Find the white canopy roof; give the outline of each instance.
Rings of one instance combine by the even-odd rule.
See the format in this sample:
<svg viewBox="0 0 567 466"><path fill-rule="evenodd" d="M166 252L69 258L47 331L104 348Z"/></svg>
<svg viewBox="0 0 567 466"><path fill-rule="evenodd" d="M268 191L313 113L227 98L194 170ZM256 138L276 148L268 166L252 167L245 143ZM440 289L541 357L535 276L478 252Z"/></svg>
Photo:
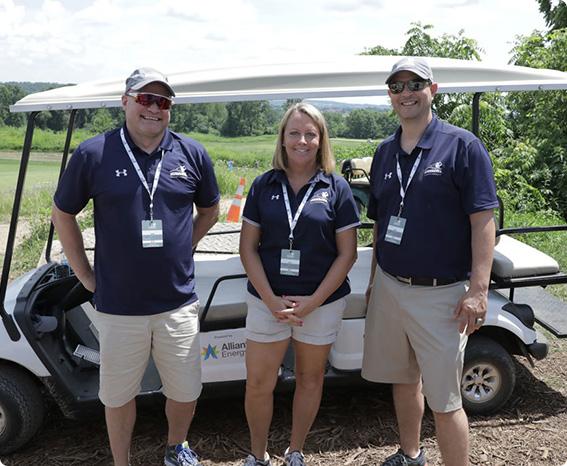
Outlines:
<svg viewBox="0 0 567 466"><path fill-rule="evenodd" d="M293 98L313 98L387 95L387 88L384 83L394 63L402 57L396 56L354 56L332 62L312 63L291 63L243 66L227 68L219 68L172 73L167 76L176 93L175 103L221 102L254 100L267 100ZM507 65L499 66L483 62L438 58L428 58L441 93L567 89L567 73L554 70L529 68ZM64 110L86 108L117 107L121 105L120 98L124 91L125 76L117 80L89 82L28 95L10 107L11 112L25 112L47 110Z"/></svg>

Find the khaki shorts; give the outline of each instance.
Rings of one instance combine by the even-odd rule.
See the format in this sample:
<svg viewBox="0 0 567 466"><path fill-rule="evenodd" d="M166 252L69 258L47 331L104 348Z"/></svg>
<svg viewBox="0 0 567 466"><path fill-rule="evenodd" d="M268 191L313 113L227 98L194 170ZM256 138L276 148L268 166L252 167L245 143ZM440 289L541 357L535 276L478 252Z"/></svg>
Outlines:
<svg viewBox="0 0 567 466"><path fill-rule="evenodd" d="M462 407L460 385L467 336L458 331L458 323L453 314L460 299L466 291L465 282L435 287L409 286L384 273L378 266L366 316L362 376L367 380L385 383L417 383L422 377L423 385L423 392L431 409L435 412L450 412Z"/></svg>
<svg viewBox="0 0 567 466"><path fill-rule="evenodd" d="M246 322L246 337L253 341L266 343L279 341L291 338L300 342L315 345L324 345L331 344L335 341L341 326L344 310L346 306L346 300L342 298L328 304L319 307L305 317L301 327L279 322L272 314L263 301L248 292L247 299L248 310Z"/></svg>
<svg viewBox="0 0 567 466"><path fill-rule="evenodd" d="M197 399L201 391L201 370L199 340L199 322L198 317L199 301L168 312L146 316L129 316L115 315L99 312L95 313L95 325L99 333L100 353L101 361L99 398L106 407L121 407L138 395L141 389L141 383L151 353L162 382L163 393L166 397L179 402L189 402Z"/></svg>

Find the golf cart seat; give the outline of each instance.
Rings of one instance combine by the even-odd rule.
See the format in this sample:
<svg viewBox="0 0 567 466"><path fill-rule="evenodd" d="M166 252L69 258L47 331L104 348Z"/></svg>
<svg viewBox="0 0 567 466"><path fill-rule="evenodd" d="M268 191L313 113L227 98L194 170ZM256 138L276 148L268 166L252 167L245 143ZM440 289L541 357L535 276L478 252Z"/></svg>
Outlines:
<svg viewBox="0 0 567 466"><path fill-rule="evenodd" d="M207 323L215 323L245 319L247 312L246 297L247 293L246 284L246 275L238 255L216 254L195 254L195 287L200 300L200 312L201 316L211 293L214 293L205 319ZM349 274L352 293L347 296L347 305L344 318L363 318L366 313L365 291L367 286L371 262L372 248L359 248L357 261ZM215 284L217 284L217 288L213 291Z"/></svg>
<svg viewBox="0 0 567 466"><path fill-rule="evenodd" d="M369 185L369 175L373 157L363 157L361 158L356 158L344 160L342 166L341 171L344 177L346 178L350 185Z"/></svg>
<svg viewBox="0 0 567 466"><path fill-rule="evenodd" d="M548 255L529 245L515 239L510 236L504 234L499 236L499 240L495 248L492 270L492 281L491 288L509 288L538 285L544 286L551 284L567 282L567 274L561 273L558 262Z"/></svg>

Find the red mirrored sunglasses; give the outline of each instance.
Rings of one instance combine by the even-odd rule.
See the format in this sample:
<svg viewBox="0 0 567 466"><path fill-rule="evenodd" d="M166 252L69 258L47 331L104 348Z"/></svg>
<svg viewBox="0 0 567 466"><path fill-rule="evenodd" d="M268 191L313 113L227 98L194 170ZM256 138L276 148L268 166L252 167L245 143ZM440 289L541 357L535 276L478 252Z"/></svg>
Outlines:
<svg viewBox="0 0 567 466"><path fill-rule="evenodd" d="M130 96L134 98L135 102L145 107L149 107L155 103L160 110L169 110L173 104L173 100L164 96L150 93L127 93L126 95Z"/></svg>

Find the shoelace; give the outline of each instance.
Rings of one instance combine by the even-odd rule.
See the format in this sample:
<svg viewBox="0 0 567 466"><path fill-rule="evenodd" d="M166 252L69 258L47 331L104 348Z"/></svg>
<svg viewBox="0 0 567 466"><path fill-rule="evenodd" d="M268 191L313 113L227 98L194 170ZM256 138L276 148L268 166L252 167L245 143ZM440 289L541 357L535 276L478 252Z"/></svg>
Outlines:
<svg viewBox="0 0 567 466"><path fill-rule="evenodd" d="M199 464L197 455L191 449L186 447L180 450L177 455L177 458L181 466L193 466Z"/></svg>
<svg viewBox="0 0 567 466"><path fill-rule="evenodd" d="M286 460L287 466L305 466L304 459L303 455L299 452L295 451L290 453L286 456Z"/></svg>

